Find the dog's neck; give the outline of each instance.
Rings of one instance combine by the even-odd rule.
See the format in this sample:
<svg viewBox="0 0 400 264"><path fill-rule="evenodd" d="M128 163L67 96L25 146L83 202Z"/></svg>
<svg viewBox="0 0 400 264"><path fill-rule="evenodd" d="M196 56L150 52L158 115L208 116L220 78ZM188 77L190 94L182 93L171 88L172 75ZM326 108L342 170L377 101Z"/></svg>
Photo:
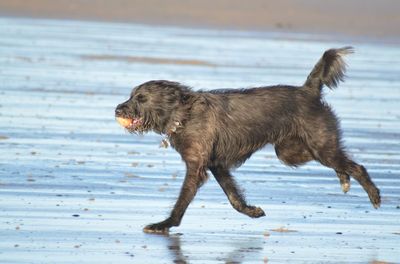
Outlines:
<svg viewBox="0 0 400 264"><path fill-rule="evenodd" d="M164 134L167 136L161 141L160 147L168 148L168 147L170 144L170 139L174 134L179 133L180 129L181 131L182 126L181 122L177 121L172 122L172 125L170 125Z"/></svg>
<svg viewBox="0 0 400 264"><path fill-rule="evenodd" d="M160 147L164 147L167 148L170 144L171 140L177 135L181 133L184 128L185 121L190 117L190 108L188 109L184 109L184 111L175 112L171 114L172 118L169 121L165 126L162 132L165 136L160 145Z"/></svg>
<svg viewBox="0 0 400 264"><path fill-rule="evenodd" d="M169 137L173 135L172 134L178 133L179 131L183 126L181 122L176 120L177 121L173 121L172 123L167 129L165 134Z"/></svg>
<svg viewBox="0 0 400 264"><path fill-rule="evenodd" d="M183 128L187 120L191 119L190 118L191 108L192 104L189 104L185 107L181 107L176 109L171 112L169 120L166 123L162 131L162 134L164 134L169 137L173 136L172 135L180 133L180 132Z"/></svg>
<svg viewBox="0 0 400 264"><path fill-rule="evenodd" d="M172 139L175 136L179 134L183 131L186 121L190 119L190 118L192 107L194 103L198 98L194 96L191 96L189 100L188 98L183 108L182 106L172 111L170 117L168 121L164 127L161 133L162 134L166 135L166 136L161 143L161 146L166 147L170 145L169 143ZM187 102L190 100L190 103Z"/></svg>

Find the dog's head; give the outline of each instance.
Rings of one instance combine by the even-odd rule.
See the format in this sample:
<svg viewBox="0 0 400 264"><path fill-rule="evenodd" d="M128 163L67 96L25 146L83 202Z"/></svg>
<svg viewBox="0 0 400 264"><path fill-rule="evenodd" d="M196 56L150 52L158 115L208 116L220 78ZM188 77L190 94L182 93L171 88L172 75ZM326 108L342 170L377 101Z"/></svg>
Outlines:
<svg viewBox="0 0 400 264"><path fill-rule="evenodd" d="M181 122L181 120L185 106L190 97L190 89L178 83L168 81L161 80L157 81L150 81L133 88L129 100L117 106L115 112L115 116L118 122L130 132L133 133L144 133L152 130L160 134L164 133L168 133L168 128L172 124Z"/></svg>

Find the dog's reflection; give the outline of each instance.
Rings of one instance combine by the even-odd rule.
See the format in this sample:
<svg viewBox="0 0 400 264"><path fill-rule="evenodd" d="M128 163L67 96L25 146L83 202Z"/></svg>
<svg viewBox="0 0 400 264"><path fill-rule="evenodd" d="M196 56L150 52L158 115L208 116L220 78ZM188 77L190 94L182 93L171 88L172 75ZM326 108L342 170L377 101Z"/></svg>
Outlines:
<svg viewBox="0 0 400 264"><path fill-rule="evenodd" d="M171 253L172 253L173 257L173 261L174 263L183 264L189 263L187 257L183 255L181 247L181 237L180 239L181 234L174 234L172 235L166 235L165 237L167 238L168 242L168 248Z"/></svg>
<svg viewBox="0 0 400 264"><path fill-rule="evenodd" d="M224 256L220 254L224 252L219 252L218 254L214 254L217 252L208 252L212 255L216 255L216 260L225 263L242 263L246 258L247 260L250 258L254 260L258 260L262 259L261 253L263 248L262 245L262 239L254 238L249 238L237 244L235 249ZM182 234L171 234L164 236L167 241L168 250L172 253L173 262L179 264L190 263L189 255L185 255L182 249L182 243L181 238Z"/></svg>

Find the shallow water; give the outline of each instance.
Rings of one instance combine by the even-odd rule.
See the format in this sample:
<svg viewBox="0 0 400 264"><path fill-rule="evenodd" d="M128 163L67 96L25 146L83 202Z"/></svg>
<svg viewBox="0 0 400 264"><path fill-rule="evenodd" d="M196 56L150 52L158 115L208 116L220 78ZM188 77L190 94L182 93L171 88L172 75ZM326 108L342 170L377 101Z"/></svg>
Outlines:
<svg viewBox="0 0 400 264"><path fill-rule="evenodd" d="M376 261L400 262L400 47L349 41L344 42L310 35L207 30L106 23L0 18L0 263L7 263L190 263L331 262L362 263ZM325 49L349 45L356 46L356 53L348 57L348 80L335 91L326 90L325 97L341 118L345 145L355 160L363 164L381 190L383 202L379 210L373 210L364 191L354 181L350 192L344 196L333 171L313 162L297 169L287 168L277 160L271 147L264 148L234 172L250 203L261 206L268 216L260 219L251 219L233 210L215 180L211 178L200 191L189 208L180 227L171 229L171 236L145 235L141 230L145 224L162 220L169 212L177 196L185 171L179 156L174 150L158 148L162 137L154 134L134 136L123 131L114 120L114 107L127 98L132 87L150 79L166 79L179 81L199 89L260 86L278 83L300 85ZM282 232L282 227L294 232Z"/></svg>

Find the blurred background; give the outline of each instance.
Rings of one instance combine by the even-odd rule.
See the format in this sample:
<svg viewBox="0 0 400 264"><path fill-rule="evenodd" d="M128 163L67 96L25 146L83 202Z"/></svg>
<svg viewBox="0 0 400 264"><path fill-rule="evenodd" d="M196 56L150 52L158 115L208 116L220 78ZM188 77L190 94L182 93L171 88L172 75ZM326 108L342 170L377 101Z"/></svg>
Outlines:
<svg viewBox="0 0 400 264"><path fill-rule="evenodd" d="M185 1L179 0L116 0L112 1L102 0L32 0L28 1L18 0L8 1L0 0L0 14L14 16L58 18L71 19L128 22L163 25L172 25L190 27L206 27L251 30L285 31L328 34L333 33L340 33L350 35L376 37L374 38L389 37L399 38L400 32L400 17L398 13L400 9L400 2L396 0L328 0L324 1L312 0L286 0L276 1L254 0L249 1L231 0L200 1L192 0Z"/></svg>

